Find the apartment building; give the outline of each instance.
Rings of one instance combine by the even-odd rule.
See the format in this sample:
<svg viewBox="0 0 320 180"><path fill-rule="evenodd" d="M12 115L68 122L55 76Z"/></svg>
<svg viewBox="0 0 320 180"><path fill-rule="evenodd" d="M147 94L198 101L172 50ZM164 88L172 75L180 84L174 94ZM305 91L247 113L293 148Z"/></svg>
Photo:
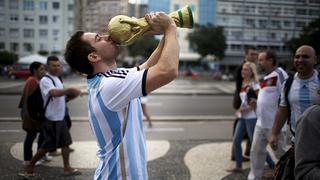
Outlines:
<svg viewBox="0 0 320 180"><path fill-rule="evenodd" d="M61 54L63 52L66 42L69 38L70 34L74 32L74 0L0 0L0 51L5 50L13 52L19 55L20 57L44 51L51 53Z"/></svg>
<svg viewBox="0 0 320 180"><path fill-rule="evenodd" d="M217 0L217 17L216 21L218 26L223 26L227 40L228 47L226 51L226 56L222 63L226 65L234 66L240 64L243 60L245 46L255 46L259 49L270 49L275 50L279 58L280 62L287 62L292 60L286 42L293 37L298 37L301 32L303 27L307 25L311 21L320 16L320 0Z"/></svg>

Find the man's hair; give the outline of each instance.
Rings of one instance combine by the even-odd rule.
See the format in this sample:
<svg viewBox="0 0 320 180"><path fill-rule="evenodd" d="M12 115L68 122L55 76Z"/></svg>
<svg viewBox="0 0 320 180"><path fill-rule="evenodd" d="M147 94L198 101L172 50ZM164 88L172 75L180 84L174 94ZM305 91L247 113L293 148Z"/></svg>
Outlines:
<svg viewBox="0 0 320 180"><path fill-rule="evenodd" d="M93 71L93 68L88 59L88 55L94 51L95 51L95 48L91 46L89 42L86 41L81 38L84 33L83 31L77 31L70 39L67 44L64 56L65 56L65 59L72 69L74 69L79 72L88 75L92 75Z"/></svg>
<svg viewBox="0 0 320 180"><path fill-rule="evenodd" d="M277 62L276 52L275 54L275 52L270 50L267 50L263 52L267 53L266 54L266 59L272 59L273 65L274 66L276 66Z"/></svg>
<svg viewBox="0 0 320 180"><path fill-rule="evenodd" d="M247 55L249 52L249 50L256 50L256 47L252 46L246 46L245 49L245 54Z"/></svg>
<svg viewBox="0 0 320 180"><path fill-rule="evenodd" d="M31 75L34 75L35 71L38 70L41 65L44 65L42 63L35 61L31 63L29 67L29 68Z"/></svg>
<svg viewBox="0 0 320 180"><path fill-rule="evenodd" d="M50 56L48 57L47 58L47 64L48 66L49 62L54 61L59 61L59 58L56 56Z"/></svg>

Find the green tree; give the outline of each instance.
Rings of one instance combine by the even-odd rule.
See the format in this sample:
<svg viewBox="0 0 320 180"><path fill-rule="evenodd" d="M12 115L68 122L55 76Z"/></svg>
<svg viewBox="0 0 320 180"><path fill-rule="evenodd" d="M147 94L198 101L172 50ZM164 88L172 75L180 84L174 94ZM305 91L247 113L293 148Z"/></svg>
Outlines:
<svg viewBox="0 0 320 180"><path fill-rule="evenodd" d="M133 44L129 46L128 47L129 55L133 57L141 56L146 58L149 57L154 50L157 46L159 42L154 36L143 36L143 37L139 39Z"/></svg>
<svg viewBox="0 0 320 180"><path fill-rule="evenodd" d="M206 24L208 25L196 25L193 32L189 33L187 37L193 50L200 54L202 58L208 55L213 55L220 59L222 59L224 56L225 49L227 48L226 39L224 35L223 27L217 26L215 26L211 24Z"/></svg>
<svg viewBox="0 0 320 180"><path fill-rule="evenodd" d="M313 47L318 55L320 54L320 17L318 17L318 18L312 21L306 26L304 27L302 32L299 37L290 39L287 43L287 44L289 48L292 52L294 54L297 48L302 45L309 45Z"/></svg>
<svg viewBox="0 0 320 180"><path fill-rule="evenodd" d="M0 51L0 64L7 65L11 65L18 61L18 57L17 54L16 54L12 52L4 51Z"/></svg>

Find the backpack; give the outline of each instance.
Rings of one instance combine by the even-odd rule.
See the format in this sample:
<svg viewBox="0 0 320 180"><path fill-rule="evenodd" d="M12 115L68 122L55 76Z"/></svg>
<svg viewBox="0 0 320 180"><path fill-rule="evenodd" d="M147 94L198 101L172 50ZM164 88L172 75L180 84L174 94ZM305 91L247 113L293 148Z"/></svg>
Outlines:
<svg viewBox="0 0 320 180"><path fill-rule="evenodd" d="M46 109L48 105L52 98L52 96L49 96L48 100L43 108L44 101L42 97L40 86L39 83L37 87L28 97L27 100L27 110L29 115L33 120L40 121L44 121ZM55 83L54 81L50 76L46 75L44 76L47 77L53 82L53 83L55 87Z"/></svg>

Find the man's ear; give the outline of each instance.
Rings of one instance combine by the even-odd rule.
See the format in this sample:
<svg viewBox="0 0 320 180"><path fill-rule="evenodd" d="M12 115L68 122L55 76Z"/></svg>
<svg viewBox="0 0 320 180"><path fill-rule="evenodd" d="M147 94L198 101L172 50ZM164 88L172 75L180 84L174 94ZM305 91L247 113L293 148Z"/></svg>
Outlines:
<svg viewBox="0 0 320 180"><path fill-rule="evenodd" d="M95 54L97 53L91 52L93 53L88 54L88 60L93 63L97 62L100 58L99 55Z"/></svg>

